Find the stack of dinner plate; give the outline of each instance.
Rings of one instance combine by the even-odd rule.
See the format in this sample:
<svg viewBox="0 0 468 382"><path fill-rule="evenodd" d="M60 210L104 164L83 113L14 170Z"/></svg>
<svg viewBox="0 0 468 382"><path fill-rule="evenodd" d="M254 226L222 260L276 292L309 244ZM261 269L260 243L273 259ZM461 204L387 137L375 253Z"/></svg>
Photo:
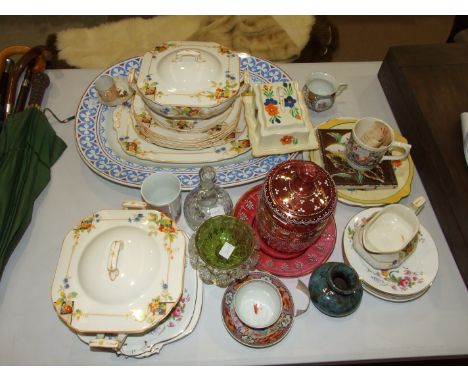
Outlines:
<svg viewBox="0 0 468 382"><path fill-rule="evenodd" d="M207 119L197 120L173 119L162 117L150 109L143 101L139 95L135 95L132 107L132 118L135 129L138 135L148 142L159 146L176 149L195 150L216 146L236 137L239 135L237 129L241 108L241 102L239 97L225 112Z"/></svg>

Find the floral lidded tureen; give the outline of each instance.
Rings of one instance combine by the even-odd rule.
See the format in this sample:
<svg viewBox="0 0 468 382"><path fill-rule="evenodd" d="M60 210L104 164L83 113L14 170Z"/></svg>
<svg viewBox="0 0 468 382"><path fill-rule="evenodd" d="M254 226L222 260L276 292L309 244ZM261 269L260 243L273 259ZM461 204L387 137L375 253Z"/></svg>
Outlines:
<svg viewBox="0 0 468 382"><path fill-rule="evenodd" d="M240 91L241 81L240 59L238 55L227 48L216 43L206 42L169 42L155 47L153 51L148 52L143 56L136 86L137 90L150 109L165 117L183 119L206 119L222 113L231 105Z"/></svg>

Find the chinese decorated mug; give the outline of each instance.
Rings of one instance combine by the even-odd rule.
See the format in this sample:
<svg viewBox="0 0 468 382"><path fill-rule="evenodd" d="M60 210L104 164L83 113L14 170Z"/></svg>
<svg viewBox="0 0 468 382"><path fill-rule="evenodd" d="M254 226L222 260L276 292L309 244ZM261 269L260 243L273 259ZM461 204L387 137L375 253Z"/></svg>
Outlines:
<svg viewBox="0 0 468 382"><path fill-rule="evenodd" d="M366 171L372 169L385 160L404 160L409 154L412 145L396 141L393 130L390 126L383 121L372 117L366 117L357 121L352 131L351 136L346 146L346 156L348 164L355 169L362 171ZM400 154L386 155L388 151L395 149L403 152Z"/></svg>
<svg viewBox="0 0 468 382"><path fill-rule="evenodd" d="M314 72L309 75L303 89L303 96L308 107L315 112L320 112L331 108L335 102L335 98L341 94L343 90L347 89L347 84L339 84L335 78L331 74L323 72Z"/></svg>

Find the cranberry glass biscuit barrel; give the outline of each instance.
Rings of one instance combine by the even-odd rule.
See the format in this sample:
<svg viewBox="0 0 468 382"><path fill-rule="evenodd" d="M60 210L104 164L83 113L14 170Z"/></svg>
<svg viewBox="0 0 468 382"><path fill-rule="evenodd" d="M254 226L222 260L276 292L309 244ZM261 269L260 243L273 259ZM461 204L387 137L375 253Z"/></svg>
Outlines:
<svg viewBox="0 0 468 382"><path fill-rule="evenodd" d="M255 224L262 239L272 248L285 253L290 253L292 257L300 254L314 243L319 237L325 228L329 220L333 215L336 207L337 197L335 185L329 174L313 162L298 160L289 160L278 165L271 170L267 176L260 194Z"/></svg>

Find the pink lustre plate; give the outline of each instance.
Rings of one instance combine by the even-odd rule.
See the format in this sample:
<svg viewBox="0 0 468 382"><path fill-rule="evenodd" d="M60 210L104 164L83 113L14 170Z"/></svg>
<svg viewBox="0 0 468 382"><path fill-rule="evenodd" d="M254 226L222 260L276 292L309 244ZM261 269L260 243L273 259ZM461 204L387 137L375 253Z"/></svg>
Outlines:
<svg viewBox="0 0 468 382"><path fill-rule="evenodd" d="M223 297L222 304L222 314L223 322L227 330L233 338L242 344L250 347L261 348L271 346L279 342L289 333L294 321L294 305L292 296L286 286L277 278L269 274L261 272L252 272L247 277L242 280L236 281L227 288ZM259 279L270 283L278 289L282 299L282 311L278 320L271 326L261 329L255 329L246 325L240 320L235 311L234 304L234 298L238 290L243 283L253 279Z"/></svg>
<svg viewBox="0 0 468 382"><path fill-rule="evenodd" d="M261 189L262 185L257 185L248 191L240 198L235 207L234 216L240 218L253 226L260 244L260 257L257 265L257 269L282 277L300 277L312 273L317 267L326 262L332 253L335 246L336 238L336 227L334 219L332 218L318 240L303 253L291 258L285 258L285 254L278 252L267 246L258 234L254 225L258 201L258 196Z"/></svg>

